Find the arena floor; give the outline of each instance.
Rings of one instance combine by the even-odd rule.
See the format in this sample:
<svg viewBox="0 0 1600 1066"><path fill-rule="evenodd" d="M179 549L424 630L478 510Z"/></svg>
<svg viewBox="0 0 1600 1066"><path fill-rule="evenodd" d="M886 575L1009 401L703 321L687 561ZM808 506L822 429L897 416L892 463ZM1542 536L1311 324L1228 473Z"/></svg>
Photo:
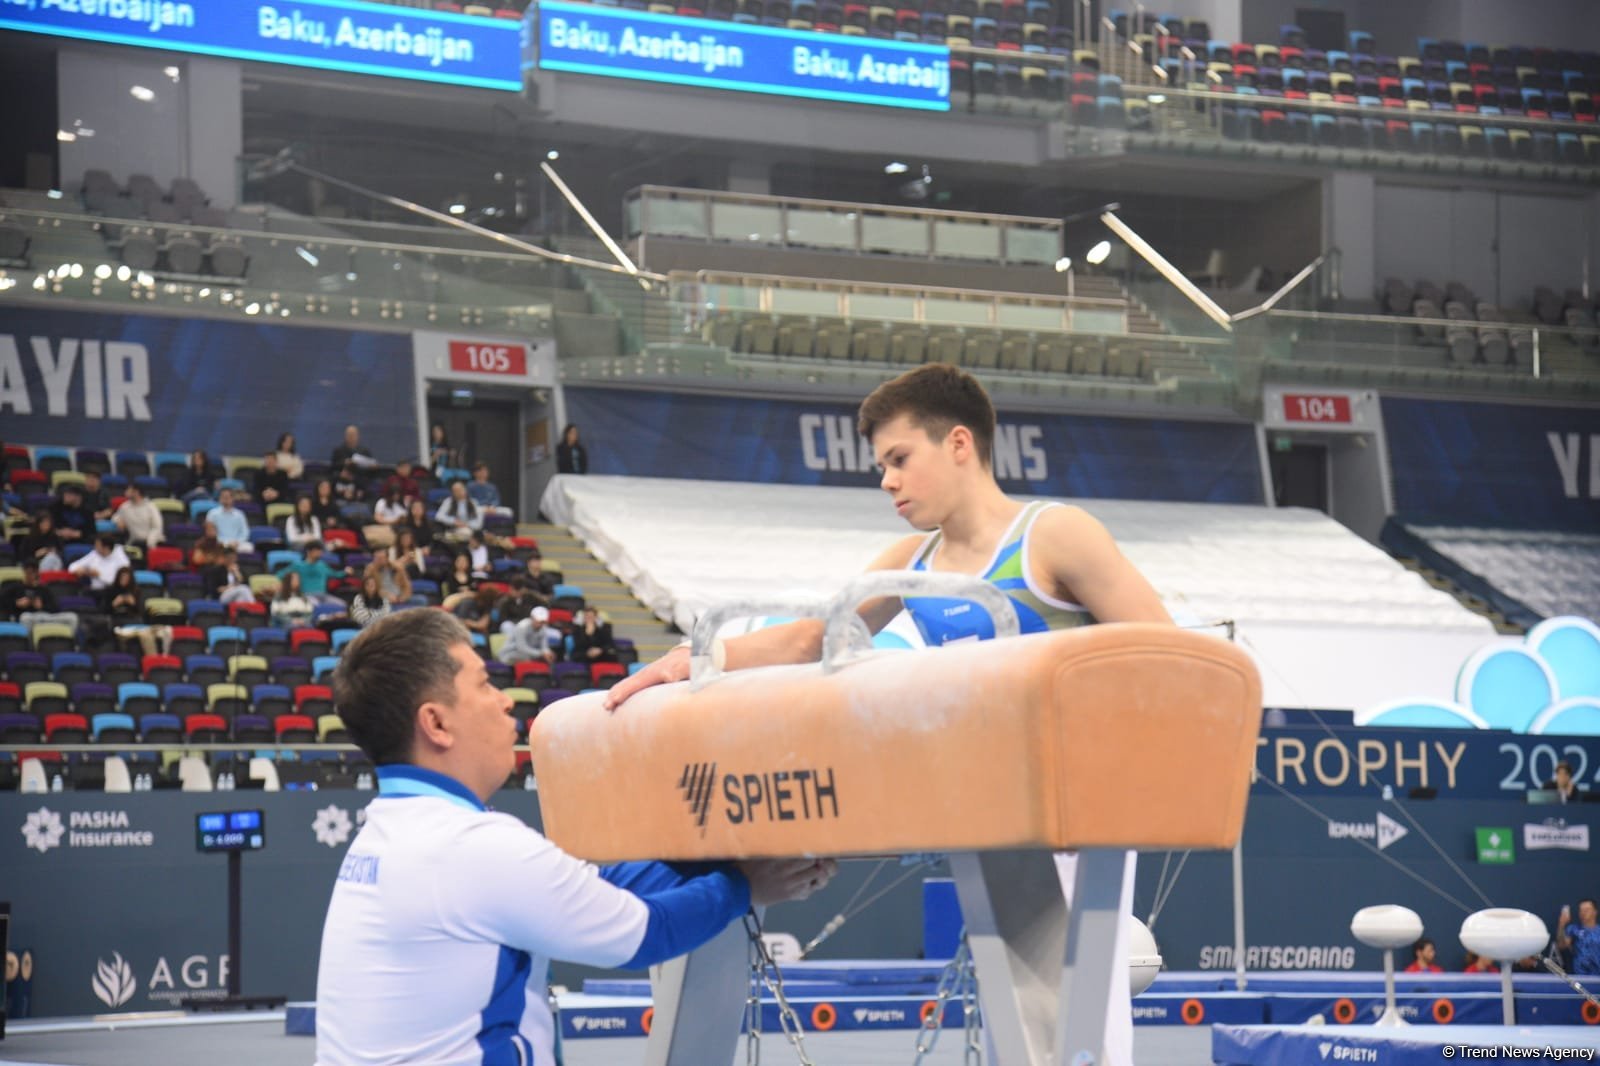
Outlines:
<svg viewBox="0 0 1600 1066"><path fill-rule="evenodd" d="M282 1013L178 1019L115 1026L39 1021L12 1024L0 1048L0 1066L213 1066L242 1063L252 1066L310 1066L315 1056L313 1039L285 1036ZM807 1036L807 1053L817 1066L906 1066L913 1060L913 1032L855 1032ZM1138 1066L1205 1066L1210 1063L1210 1028L1140 1027L1134 1032ZM565 1066L625 1066L642 1061L645 1041L635 1038L600 1038L565 1042ZM925 1066L956 1066L963 1061L959 1030L946 1030ZM784 1066L798 1061L780 1034L764 1035L760 1060L768 1066ZM736 1061L744 1061L742 1043Z"/></svg>

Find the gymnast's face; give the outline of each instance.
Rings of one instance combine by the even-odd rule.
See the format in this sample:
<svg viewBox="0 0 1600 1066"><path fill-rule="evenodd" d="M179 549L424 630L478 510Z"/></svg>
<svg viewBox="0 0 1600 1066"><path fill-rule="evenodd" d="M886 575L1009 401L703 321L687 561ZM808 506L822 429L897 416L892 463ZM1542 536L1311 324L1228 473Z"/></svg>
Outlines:
<svg viewBox="0 0 1600 1066"><path fill-rule="evenodd" d="M454 682L454 701L448 712L448 724L454 755L478 795L485 799L500 786L515 767L514 746L517 734L517 720L509 714L513 701L491 683L484 662L468 644L456 644L450 651L459 666Z"/></svg>
<svg viewBox="0 0 1600 1066"><path fill-rule="evenodd" d="M871 438L875 457L881 472L880 487L893 498L897 514L915 528L928 531L940 526L949 510L947 499L954 490L956 469L951 453L952 434L936 442L907 416L901 415L878 427Z"/></svg>

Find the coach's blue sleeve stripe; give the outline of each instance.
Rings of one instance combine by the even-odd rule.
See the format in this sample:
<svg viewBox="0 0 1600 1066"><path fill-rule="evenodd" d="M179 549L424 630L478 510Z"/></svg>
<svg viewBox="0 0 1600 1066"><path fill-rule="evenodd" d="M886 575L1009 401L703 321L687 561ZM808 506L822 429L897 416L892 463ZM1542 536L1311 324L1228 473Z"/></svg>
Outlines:
<svg viewBox="0 0 1600 1066"><path fill-rule="evenodd" d="M709 941L750 906L749 882L736 870L718 870L665 889L649 893L636 892L648 908L648 922L639 948L622 968L641 969L681 955Z"/></svg>

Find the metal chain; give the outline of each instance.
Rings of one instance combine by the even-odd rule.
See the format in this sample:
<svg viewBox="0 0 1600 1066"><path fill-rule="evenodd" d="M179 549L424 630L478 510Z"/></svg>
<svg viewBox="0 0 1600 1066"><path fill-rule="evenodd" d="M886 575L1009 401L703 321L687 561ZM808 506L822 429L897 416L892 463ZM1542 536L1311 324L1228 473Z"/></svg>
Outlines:
<svg viewBox="0 0 1600 1066"><path fill-rule="evenodd" d="M955 956L942 971L937 985L933 1008L923 1019L915 1044L913 1066L918 1066L926 1056L932 1052L941 1034L945 1007L952 997L961 992L965 974L971 962L970 949L964 928L960 936L960 945Z"/></svg>
<svg viewBox="0 0 1600 1066"><path fill-rule="evenodd" d="M965 1031L964 1066L982 1066L982 1043L979 1023L978 986L974 960L969 949L962 971L963 1017Z"/></svg>
<svg viewBox="0 0 1600 1066"><path fill-rule="evenodd" d="M759 1066L760 1058L762 1029L761 1004L761 971L762 965L759 952L756 946L758 939L752 936L748 954L750 970L747 980L747 995L745 1009L746 1039L746 1066Z"/></svg>
<svg viewBox="0 0 1600 1066"><path fill-rule="evenodd" d="M793 1048L801 1066L815 1066L806 1051L803 1038L803 1030L799 1016L787 999L782 972L768 950L763 938L760 920L753 908L744 915L744 923L752 948L752 995L747 1001L747 1015L753 1015L754 1023L747 1038L747 1063L753 1066L759 1061L759 1039L760 993L763 986L772 995L778 1007L781 1030Z"/></svg>

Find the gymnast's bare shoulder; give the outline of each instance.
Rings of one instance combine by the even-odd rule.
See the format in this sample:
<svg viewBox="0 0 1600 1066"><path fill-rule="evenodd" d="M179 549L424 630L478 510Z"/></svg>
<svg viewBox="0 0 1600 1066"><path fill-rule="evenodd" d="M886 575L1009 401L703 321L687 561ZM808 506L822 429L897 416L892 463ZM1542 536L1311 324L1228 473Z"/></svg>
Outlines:
<svg viewBox="0 0 1600 1066"><path fill-rule="evenodd" d="M1030 538L1029 561L1035 580L1059 599L1083 605L1099 622L1168 622L1172 621L1154 587L1122 552L1105 526L1090 513L1076 506L1049 507L1039 515Z"/></svg>

